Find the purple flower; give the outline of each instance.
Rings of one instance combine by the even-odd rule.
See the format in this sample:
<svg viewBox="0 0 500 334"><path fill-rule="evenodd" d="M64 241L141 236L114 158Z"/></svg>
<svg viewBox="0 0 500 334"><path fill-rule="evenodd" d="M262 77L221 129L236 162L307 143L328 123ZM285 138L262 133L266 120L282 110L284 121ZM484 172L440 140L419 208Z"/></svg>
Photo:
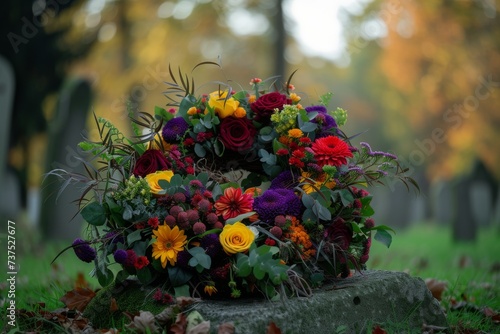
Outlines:
<svg viewBox="0 0 500 334"><path fill-rule="evenodd" d="M309 113L310 112L316 112L324 114L327 113L327 108L325 106L321 105L315 105L313 106L308 106L304 109Z"/></svg>
<svg viewBox="0 0 500 334"><path fill-rule="evenodd" d="M214 258L222 251L222 247L219 240L219 236L216 234L209 234L200 239L200 247L204 249L207 255L208 255L212 258Z"/></svg>
<svg viewBox="0 0 500 334"><path fill-rule="evenodd" d="M323 131L326 130L336 127L334 128L338 127L334 118L328 114L326 107L321 105L316 105L318 106L310 106L305 108L305 109L308 113L312 112L316 112L319 114L312 121L313 123L317 123L321 125Z"/></svg>
<svg viewBox="0 0 500 334"><path fill-rule="evenodd" d="M168 142L172 142L180 140L184 135L189 127L188 123L181 117L177 117L168 121L163 128L162 133L164 140Z"/></svg>
<svg viewBox="0 0 500 334"><path fill-rule="evenodd" d="M119 263L120 264L125 264L126 261L128 256L127 253L127 251L122 249L117 249L119 250L115 251L114 256L113 254L115 262Z"/></svg>
<svg viewBox="0 0 500 334"><path fill-rule="evenodd" d="M397 156L393 154L387 152L377 151L373 151L371 147L368 143L364 142L361 142L360 145L366 149L368 155L371 156L375 157L378 156L383 156L390 159L397 160Z"/></svg>
<svg viewBox="0 0 500 334"><path fill-rule="evenodd" d="M287 170L285 170L279 174L272 180L270 185L270 189L281 189L279 188L292 189L299 184L298 183L297 179L291 171Z"/></svg>
<svg viewBox="0 0 500 334"><path fill-rule="evenodd" d="M298 196L296 196L293 190L285 189L268 189L260 196L254 199L254 209L258 214L261 221L272 224L276 216L281 215L291 215L297 217L299 216L302 210L302 206L301 201Z"/></svg>
<svg viewBox="0 0 500 334"><path fill-rule="evenodd" d="M83 261L89 263L93 261L95 259L96 255L96 251L92 246L91 248L90 243L79 238L78 238L72 243L73 249L78 258Z"/></svg>

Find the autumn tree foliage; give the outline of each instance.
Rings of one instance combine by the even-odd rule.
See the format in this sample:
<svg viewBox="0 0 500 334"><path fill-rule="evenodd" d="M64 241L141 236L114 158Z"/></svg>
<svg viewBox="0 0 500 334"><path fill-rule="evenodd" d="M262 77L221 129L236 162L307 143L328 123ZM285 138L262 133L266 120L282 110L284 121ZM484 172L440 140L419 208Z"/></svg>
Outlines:
<svg viewBox="0 0 500 334"><path fill-rule="evenodd" d="M380 51L372 63L373 74L378 80L375 98L379 100L382 112L381 117L385 134L400 144L400 152L407 152L406 159L413 167L427 167L427 174L431 179L452 177L469 171L475 160L482 160L493 174L500 179L500 156L496 153L500 136L497 130L500 125L500 114L497 109L500 98L500 60L498 56L500 47L500 12L493 1L448 1L444 0L428 2L407 0L398 2L388 1L376 1L366 8L364 22L371 21L372 26L385 25L386 34L377 40L381 46ZM354 54L353 61L357 61Z"/></svg>

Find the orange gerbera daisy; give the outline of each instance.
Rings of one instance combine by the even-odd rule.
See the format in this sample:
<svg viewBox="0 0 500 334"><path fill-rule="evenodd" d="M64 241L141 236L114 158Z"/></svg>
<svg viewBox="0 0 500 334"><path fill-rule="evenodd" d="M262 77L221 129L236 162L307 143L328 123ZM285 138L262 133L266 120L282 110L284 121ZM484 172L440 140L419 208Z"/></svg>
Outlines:
<svg viewBox="0 0 500 334"><path fill-rule="evenodd" d="M214 206L216 209L216 215L222 215L223 219L226 220L248 212L252 211L253 202L253 198L251 194L243 194L241 188L236 188L230 187L225 189L224 194L215 202Z"/></svg>
<svg viewBox="0 0 500 334"><path fill-rule="evenodd" d="M184 230L179 230L178 226L171 228L167 225L160 225L157 230L153 230L154 237L156 240L153 244L153 249L152 256L156 259L160 258L162 267L165 268L168 260L170 265L174 266L177 260L177 256L178 252L182 251L186 242L187 237L184 233Z"/></svg>

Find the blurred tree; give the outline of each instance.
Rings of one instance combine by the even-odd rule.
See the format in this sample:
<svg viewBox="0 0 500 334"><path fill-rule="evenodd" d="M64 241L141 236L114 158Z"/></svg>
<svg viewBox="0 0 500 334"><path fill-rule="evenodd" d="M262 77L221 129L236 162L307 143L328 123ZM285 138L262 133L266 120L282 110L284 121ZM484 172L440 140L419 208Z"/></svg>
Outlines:
<svg viewBox="0 0 500 334"><path fill-rule="evenodd" d="M448 179L462 180L476 177L472 169L477 160L483 161L490 173L500 180L500 156L498 152L500 117L497 106L500 101L500 33L499 8L492 1L462 1L440 0L431 2L375 0L366 6L362 15L351 18L351 27L348 31L353 73L360 72L355 68L362 68L365 75L357 76L359 83L359 91L363 92L365 87L373 93L362 94L371 106L376 106L380 110L379 123L385 134L399 152L408 152L398 157L415 171L425 171L429 180ZM455 200L453 227L455 240L474 240L477 226L472 214L469 183L461 182L454 192ZM368 67L363 66L368 55L373 56ZM427 194L427 184L420 182L423 192Z"/></svg>
<svg viewBox="0 0 500 334"><path fill-rule="evenodd" d="M58 91L68 71L69 65L75 60L84 56L92 44L92 38L87 38L83 43L81 39L68 39L72 31L71 27L72 21L67 19L67 15L80 6L82 2L69 0L63 2L39 0L33 1L23 1L9 0L3 3L4 7L0 14L0 32L2 39L0 46L0 54L4 55L12 65L14 69L16 80L14 107L12 119L9 146L18 151L16 164L23 191L27 190L28 172L30 162L29 145L33 136L46 130L46 118L43 111L43 106L48 96ZM27 193L23 192L23 204Z"/></svg>
<svg viewBox="0 0 500 334"><path fill-rule="evenodd" d="M379 83L373 90L378 92L376 99L382 104L382 118L386 135L402 145L399 150L410 153L404 157L414 167L427 167L428 177L432 179L453 177L470 171L476 159L481 159L500 181L500 156L496 153L500 135L497 130L500 125L500 115L497 107L500 100L500 56L500 28L499 11L494 2L482 1L456 1L442 0L430 2L407 0L398 2L379 0L367 6L357 28L367 36L376 36L376 30L380 32L377 39L382 46L380 55L373 60L377 71L373 73Z"/></svg>

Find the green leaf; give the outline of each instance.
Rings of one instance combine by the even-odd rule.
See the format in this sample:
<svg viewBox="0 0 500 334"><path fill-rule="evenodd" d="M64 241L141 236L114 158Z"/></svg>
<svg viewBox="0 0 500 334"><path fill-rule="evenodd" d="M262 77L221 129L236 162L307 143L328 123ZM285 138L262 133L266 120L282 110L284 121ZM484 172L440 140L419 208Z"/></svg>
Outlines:
<svg viewBox="0 0 500 334"><path fill-rule="evenodd" d="M127 243L128 245L132 245L133 243L142 239L141 232L141 230L137 230L127 235Z"/></svg>
<svg viewBox="0 0 500 334"><path fill-rule="evenodd" d="M152 282L155 278L148 266L145 267L137 271L137 277L140 282L144 285L146 285Z"/></svg>
<svg viewBox="0 0 500 334"><path fill-rule="evenodd" d="M316 202L313 197L307 194L303 194L302 197L302 202L306 208L312 208Z"/></svg>
<svg viewBox="0 0 500 334"><path fill-rule="evenodd" d="M261 268L262 267L258 265L253 268L253 274L257 280L262 280L265 276L266 272Z"/></svg>
<svg viewBox="0 0 500 334"><path fill-rule="evenodd" d="M197 143L196 142L194 149L196 155L201 158L205 157L206 153L206 151L204 147L201 144Z"/></svg>
<svg viewBox="0 0 500 334"><path fill-rule="evenodd" d="M365 217L369 217L373 215L374 215L375 211L374 210L371 206L370 203L372 199L372 196L367 196L360 199L360 200L362 204L362 208L360 214L361 216Z"/></svg>
<svg viewBox="0 0 500 334"><path fill-rule="evenodd" d="M124 282L130 275L126 270L120 270L116 275L116 280L115 278L116 283Z"/></svg>
<svg viewBox="0 0 500 334"><path fill-rule="evenodd" d="M187 112L191 107L196 106L197 100L195 96L191 95L188 95L184 97L179 106L178 113L179 115L189 122L189 117L187 114Z"/></svg>
<svg viewBox="0 0 500 334"><path fill-rule="evenodd" d="M181 296L185 297L189 297L191 296L190 292L189 285L185 284L183 285L174 287L174 291L175 297L181 297Z"/></svg>
<svg viewBox="0 0 500 334"><path fill-rule="evenodd" d="M90 224L96 226L100 226L105 224L106 220L106 211L104 207L98 203L96 202L91 202L91 203L84 207L81 212L82 217Z"/></svg>
<svg viewBox="0 0 500 334"><path fill-rule="evenodd" d="M305 133L307 133L315 131L317 128L317 124L310 122L306 122L299 128Z"/></svg>
<svg viewBox="0 0 500 334"><path fill-rule="evenodd" d="M188 264L192 267L195 267L200 274L204 269L210 269L211 265L211 257L206 254L204 249L200 247L194 247L190 249L189 248L189 252L193 257L190 259Z"/></svg>
<svg viewBox="0 0 500 334"><path fill-rule="evenodd" d="M236 264L237 270L236 272L237 276L242 277L246 277L251 274L252 268L249 263L249 258L248 256L244 254L238 253L237 256L237 260Z"/></svg>
<svg viewBox="0 0 500 334"><path fill-rule="evenodd" d="M170 186L170 182L165 179L160 179L159 181L158 179L158 184L161 188L165 190L169 188Z"/></svg>
<svg viewBox="0 0 500 334"><path fill-rule="evenodd" d="M233 224L237 222L241 222L241 221L254 215L257 212L252 211L244 214L241 214L233 218L226 220L226 224Z"/></svg>
<svg viewBox="0 0 500 334"><path fill-rule="evenodd" d="M383 229L378 229L374 237L375 239L383 244L388 248L390 247L392 241L392 237L390 233Z"/></svg>
<svg viewBox="0 0 500 334"><path fill-rule="evenodd" d="M354 197L352 193L347 189L343 189L339 191L339 194L343 205L346 206L354 202Z"/></svg>
<svg viewBox="0 0 500 334"><path fill-rule="evenodd" d="M174 116L174 115L163 108L159 106L155 106L155 108L154 110L155 114L166 122L175 117Z"/></svg>
<svg viewBox="0 0 500 334"><path fill-rule="evenodd" d="M170 282L174 288L175 287L180 286L185 284L192 278L192 274L188 271L179 267L176 266L172 267L168 266L167 269L170 281Z"/></svg>
<svg viewBox="0 0 500 334"><path fill-rule="evenodd" d="M224 155L225 148L224 144L219 140L215 140L213 147L214 148L214 152L217 156L222 157L223 153Z"/></svg>
<svg viewBox="0 0 500 334"><path fill-rule="evenodd" d="M96 273L99 284L103 287L106 287L113 283L114 277L114 275L112 271L106 267L105 267L98 269Z"/></svg>

